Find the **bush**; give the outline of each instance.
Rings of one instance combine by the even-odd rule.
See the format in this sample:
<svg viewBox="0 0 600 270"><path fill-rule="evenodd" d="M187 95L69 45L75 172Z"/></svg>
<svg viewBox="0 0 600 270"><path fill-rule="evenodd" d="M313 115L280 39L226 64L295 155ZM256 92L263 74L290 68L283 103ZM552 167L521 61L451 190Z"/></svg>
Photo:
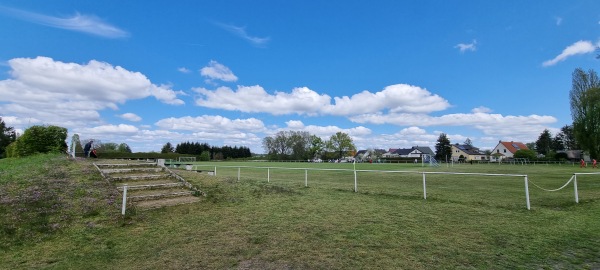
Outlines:
<svg viewBox="0 0 600 270"><path fill-rule="evenodd" d="M534 150L524 149L519 149L521 150L517 150L514 155L514 158L526 158L530 160L535 160L537 157L537 155L535 151Z"/></svg>
<svg viewBox="0 0 600 270"><path fill-rule="evenodd" d="M7 147L7 157L24 157L39 153L59 152L63 152L67 150L66 140L67 136L67 129L62 127L54 126L32 126L24 131L23 135L21 136L14 142Z"/></svg>
<svg viewBox="0 0 600 270"><path fill-rule="evenodd" d="M202 161L210 161L210 152L207 151L203 151L200 156L199 160Z"/></svg>

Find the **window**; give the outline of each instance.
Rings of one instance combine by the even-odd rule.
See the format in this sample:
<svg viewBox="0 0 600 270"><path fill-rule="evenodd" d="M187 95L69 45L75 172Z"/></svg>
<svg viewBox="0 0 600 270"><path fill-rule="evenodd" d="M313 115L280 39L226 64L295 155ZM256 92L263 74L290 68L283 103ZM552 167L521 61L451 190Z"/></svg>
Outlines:
<svg viewBox="0 0 600 270"><path fill-rule="evenodd" d="M506 149L503 149L503 152L506 153Z"/></svg>

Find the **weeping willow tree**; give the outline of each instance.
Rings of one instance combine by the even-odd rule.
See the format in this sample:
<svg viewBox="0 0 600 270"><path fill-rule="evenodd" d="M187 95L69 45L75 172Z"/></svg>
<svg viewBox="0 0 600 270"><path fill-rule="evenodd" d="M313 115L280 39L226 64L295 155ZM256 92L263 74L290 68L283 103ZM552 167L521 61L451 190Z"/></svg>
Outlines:
<svg viewBox="0 0 600 270"><path fill-rule="evenodd" d="M579 68L573 72L572 84L572 88L570 92L570 105L573 122L573 131L576 139L582 149L588 152L592 158L599 158L600 150L600 80L595 71L591 70L587 72Z"/></svg>

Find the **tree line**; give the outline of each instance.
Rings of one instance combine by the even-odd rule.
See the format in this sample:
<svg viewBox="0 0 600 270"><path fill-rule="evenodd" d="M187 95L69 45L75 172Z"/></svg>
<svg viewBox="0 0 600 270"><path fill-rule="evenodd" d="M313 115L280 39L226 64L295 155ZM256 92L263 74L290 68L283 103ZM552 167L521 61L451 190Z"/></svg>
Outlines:
<svg viewBox="0 0 600 270"><path fill-rule="evenodd" d="M219 147L210 145L206 143L192 142L187 141L187 142L180 143L175 146L168 142L161 148L161 153L171 153L186 154L200 156L200 160L204 161L213 160L222 160L243 158L247 158L251 157L251 152L248 147L240 146L242 147L234 146L235 147L227 146Z"/></svg>
<svg viewBox="0 0 600 270"><path fill-rule="evenodd" d="M325 160L342 158L348 155L354 155L356 148L351 137L347 134L342 132L338 132L330 137L329 140L324 140L317 136L305 131L278 131L275 135L265 137L262 142L263 148L267 154L267 158L271 160L309 160L320 159Z"/></svg>

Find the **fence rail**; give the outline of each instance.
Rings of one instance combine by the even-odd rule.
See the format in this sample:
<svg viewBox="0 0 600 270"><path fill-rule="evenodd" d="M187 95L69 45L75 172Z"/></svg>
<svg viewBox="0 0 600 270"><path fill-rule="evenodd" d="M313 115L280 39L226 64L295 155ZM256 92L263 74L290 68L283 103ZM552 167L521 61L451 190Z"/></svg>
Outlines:
<svg viewBox="0 0 600 270"><path fill-rule="evenodd" d="M292 171L304 171L304 183L305 187L308 187L308 171L335 172L344 172L353 173L354 177L354 192L358 192L358 173L384 173L405 174L422 175L422 181L423 199L427 200L427 175L466 175L475 176L498 177L515 177L524 179L524 190L526 203L526 207L529 211L531 208L528 183L528 176L524 174L505 174L481 173L442 172L415 171L397 170L367 170L345 169L319 168L297 168L275 167L236 166L196 165L189 166L189 170L201 170L198 168L204 168L209 167L213 170L213 174L216 175L219 168L224 169L237 169L237 180L241 181L241 173L242 169L262 170L266 170L266 178L267 182L271 182L271 174L273 170Z"/></svg>

